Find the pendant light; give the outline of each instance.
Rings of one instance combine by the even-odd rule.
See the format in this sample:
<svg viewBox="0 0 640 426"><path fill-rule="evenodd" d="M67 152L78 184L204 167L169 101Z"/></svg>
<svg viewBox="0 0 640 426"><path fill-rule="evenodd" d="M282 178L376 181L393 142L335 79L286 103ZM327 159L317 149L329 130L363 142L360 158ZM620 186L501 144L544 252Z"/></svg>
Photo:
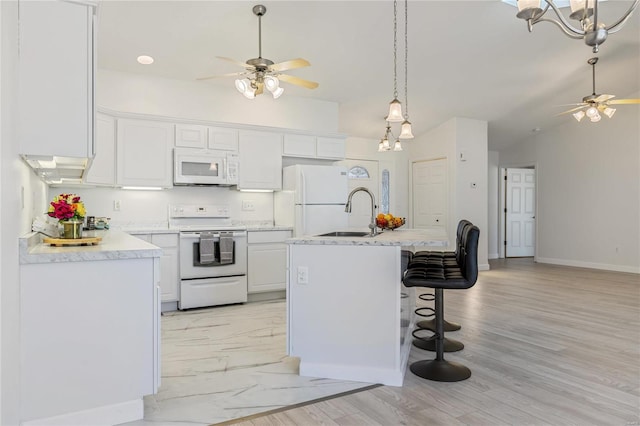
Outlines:
<svg viewBox="0 0 640 426"><path fill-rule="evenodd" d="M405 109L404 120L401 126L401 132L398 139L410 139L414 138L412 131L411 124L408 119L409 115L408 110L408 0L405 0L405 71ZM397 140L393 150L401 152L402 148L399 140Z"/></svg>
<svg viewBox="0 0 640 426"><path fill-rule="evenodd" d="M394 44L393 48L394 52L394 96L393 100L389 103L389 111L386 120L389 122L402 122L403 120L402 109L400 101L398 100L397 85L397 0L394 0Z"/></svg>

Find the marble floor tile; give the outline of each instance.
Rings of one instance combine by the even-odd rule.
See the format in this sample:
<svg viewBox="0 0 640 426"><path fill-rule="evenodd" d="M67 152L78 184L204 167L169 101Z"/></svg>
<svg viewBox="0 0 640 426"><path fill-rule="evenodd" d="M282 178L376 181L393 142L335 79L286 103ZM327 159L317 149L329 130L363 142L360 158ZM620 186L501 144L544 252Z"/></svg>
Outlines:
<svg viewBox="0 0 640 426"><path fill-rule="evenodd" d="M205 425L225 421L308 401L364 387L371 384L298 376L298 359L286 356L286 306L284 300L277 300L186 311L165 313L162 318L162 331L161 386L157 394L145 397L145 417L143 421L127 423L128 426L164 425L168 426Z"/></svg>

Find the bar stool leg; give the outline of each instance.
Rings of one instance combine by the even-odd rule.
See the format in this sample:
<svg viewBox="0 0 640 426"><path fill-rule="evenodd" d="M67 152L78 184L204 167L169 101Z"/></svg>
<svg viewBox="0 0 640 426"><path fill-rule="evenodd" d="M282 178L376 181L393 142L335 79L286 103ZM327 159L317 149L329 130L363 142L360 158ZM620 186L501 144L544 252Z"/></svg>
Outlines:
<svg viewBox="0 0 640 426"><path fill-rule="evenodd" d="M465 366L456 362L452 362L444 360L444 321L443 316L444 312L443 305L443 288L435 288L436 332L436 358L433 360L425 360L412 363L410 367L411 372L420 377L431 380L446 382L454 382L464 380L471 376L471 371Z"/></svg>

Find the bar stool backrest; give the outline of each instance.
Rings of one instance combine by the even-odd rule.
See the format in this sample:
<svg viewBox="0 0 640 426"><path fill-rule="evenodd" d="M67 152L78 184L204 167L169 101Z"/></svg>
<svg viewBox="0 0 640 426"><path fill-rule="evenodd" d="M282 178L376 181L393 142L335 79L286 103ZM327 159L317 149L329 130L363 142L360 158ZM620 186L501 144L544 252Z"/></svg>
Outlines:
<svg viewBox="0 0 640 426"><path fill-rule="evenodd" d="M457 261L461 272L467 282L469 287L473 286L477 280L478 274L478 263L477 259L479 234L480 234L479 228L474 225L470 224L465 227L463 234L462 245L460 252L460 259Z"/></svg>

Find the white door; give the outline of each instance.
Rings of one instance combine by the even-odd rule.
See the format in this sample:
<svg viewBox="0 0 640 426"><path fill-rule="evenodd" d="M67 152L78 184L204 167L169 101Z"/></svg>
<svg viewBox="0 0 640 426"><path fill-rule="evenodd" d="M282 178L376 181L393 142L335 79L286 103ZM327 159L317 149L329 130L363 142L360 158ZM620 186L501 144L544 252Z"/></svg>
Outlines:
<svg viewBox="0 0 640 426"><path fill-rule="evenodd" d="M377 215L380 199L378 162L365 160L344 160L336 163L337 164L347 166L349 179L348 182L348 189L349 193L354 189L358 187L365 187L371 191L374 195ZM352 208L351 212L348 216L348 226L351 228L361 228L365 231L371 222L371 199L365 192L358 192L352 198Z"/></svg>
<svg viewBox="0 0 640 426"><path fill-rule="evenodd" d="M448 205L447 174L448 176L447 158L438 159L415 162L412 165L412 174L413 182L412 189L413 211L413 228L447 230Z"/></svg>
<svg viewBox="0 0 640 426"><path fill-rule="evenodd" d="M534 256L535 250L535 169L508 168L506 170L507 174L506 187L506 234L505 257L523 257Z"/></svg>

